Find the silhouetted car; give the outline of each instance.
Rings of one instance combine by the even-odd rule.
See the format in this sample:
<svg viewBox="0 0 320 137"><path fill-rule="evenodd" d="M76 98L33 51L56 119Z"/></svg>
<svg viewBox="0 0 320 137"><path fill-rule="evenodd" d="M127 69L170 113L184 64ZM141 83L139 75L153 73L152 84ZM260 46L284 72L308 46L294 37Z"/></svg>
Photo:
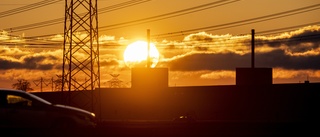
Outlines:
<svg viewBox="0 0 320 137"><path fill-rule="evenodd" d="M65 105L53 104L33 94L26 92L18 90L6 89L0 89L0 127L17 128L77 128L81 127L86 128L92 128L96 126L96 119L95 114L82 109L77 108Z"/></svg>
<svg viewBox="0 0 320 137"><path fill-rule="evenodd" d="M196 122L196 119L191 116L183 115L182 115L178 117L173 119L173 122L180 123L192 123Z"/></svg>

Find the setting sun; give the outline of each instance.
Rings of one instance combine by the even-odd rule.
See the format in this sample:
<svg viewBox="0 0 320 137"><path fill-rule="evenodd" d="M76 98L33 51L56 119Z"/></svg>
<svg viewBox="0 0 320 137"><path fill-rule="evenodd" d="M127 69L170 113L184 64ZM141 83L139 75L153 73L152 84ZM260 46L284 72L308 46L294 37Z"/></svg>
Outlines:
<svg viewBox="0 0 320 137"><path fill-rule="evenodd" d="M136 41L136 42L129 44L124 52L124 61L127 66L131 68L136 67L145 67L147 66L148 48L148 43L144 41ZM157 64L159 60L159 53L157 49L153 43L150 43L150 49L149 53L150 59L150 67L154 68Z"/></svg>

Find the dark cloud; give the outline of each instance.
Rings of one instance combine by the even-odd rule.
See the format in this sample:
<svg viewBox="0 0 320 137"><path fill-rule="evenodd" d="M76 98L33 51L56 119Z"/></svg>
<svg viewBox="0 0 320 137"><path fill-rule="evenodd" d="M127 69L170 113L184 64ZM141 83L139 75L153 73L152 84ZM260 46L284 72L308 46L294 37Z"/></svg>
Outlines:
<svg viewBox="0 0 320 137"><path fill-rule="evenodd" d="M202 54L198 53L200 54L193 54L171 61L168 65L171 71L172 70L178 70L182 71L187 70L185 71L205 70L234 70L236 66L237 67L242 67L249 66L250 64L250 56L246 55L242 56L237 54L230 53L224 54Z"/></svg>
<svg viewBox="0 0 320 137"><path fill-rule="evenodd" d="M8 69L19 68L17 69L21 68L22 64L19 62L15 62L7 60L0 58L0 62L1 66L0 64L0 70L6 70Z"/></svg>
<svg viewBox="0 0 320 137"><path fill-rule="evenodd" d="M0 58L0 70L15 69L26 69L43 70L49 70L55 68L55 65L53 64L48 64L40 63L46 59L55 60L57 60L57 58L53 56L29 56L25 58L22 59L24 60L20 62L16 61L9 60L2 58Z"/></svg>
<svg viewBox="0 0 320 137"><path fill-rule="evenodd" d="M255 41L255 46L258 46L267 45L271 47L278 47L282 45L286 45L290 51L295 52L304 52L312 50L320 47L320 28L319 30L315 29L303 29L302 32L295 32L289 33L292 35L288 38L282 37L280 37L276 39L268 39L256 38ZM247 39L244 43L249 46L251 44L251 40ZM308 46L303 46L306 45Z"/></svg>
<svg viewBox="0 0 320 137"><path fill-rule="evenodd" d="M301 53L308 52L320 48L320 28L317 26L308 26L294 31L283 33L279 35L271 36L263 36L257 35L255 38L255 46L258 47L262 46L266 46L274 48L285 48L289 51L293 53ZM195 50L202 51L208 50L201 47L209 47L212 45L230 45L238 44L243 45L247 47L251 47L251 36L247 35L243 37L238 36L226 35L214 35L203 32L199 33L191 34L186 37L183 43L188 46L194 46Z"/></svg>
<svg viewBox="0 0 320 137"><path fill-rule="evenodd" d="M198 51L206 51L210 48L208 47L206 47L196 46L193 48Z"/></svg>
<svg viewBox="0 0 320 137"><path fill-rule="evenodd" d="M30 56L25 58L24 57L23 62L25 64L23 64L26 68L33 69L34 69L34 67L38 66L38 62L40 62L44 60L46 58L43 56L38 56L36 57Z"/></svg>
<svg viewBox="0 0 320 137"><path fill-rule="evenodd" d="M316 70L320 69L320 56L294 56L286 55L284 51L282 50L276 50L271 52L260 54L256 54L256 62L257 66L268 67L278 67L286 69L296 70L300 70L307 69Z"/></svg>
<svg viewBox="0 0 320 137"><path fill-rule="evenodd" d="M261 46L267 45L271 47L280 47L283 43L284 45L284 42L286 38L280 38L273 40L275 39L271 40L269 39L255 38L255 45L256 47ZM251 46L251 39L246 39L245 41L244 39L244 44L248 46Z"/></svg>
<svg viewBox="0 0 320 137"><path fill-rule="evenodd" d="M203 70L234 70L238 67L251 67L251 54L240 55L232 53L208 54L203 54L197 53L199 54L192 54L172 61L168 63L170 70L188 71ZM276 68L276 67L295 70L310 69L314 70L316 69L320 69L320 56L294 56L286 55L284 51L280 50L273 50L275 51L264 53L256 53L255 58L255 67L271 67Z"/></svg>
<svg viewBox="0 0 320 137"><path fill-rule="evenodd" d="M0 49L0 54L5 54L7 51L8 50Z"/></svg>
<svg viewBox="0 0 320 137"><path fill-rule="evenodd" d="M52 62L61 62L59 61L61 59L51 55L45 55L41 56L27 56L21 59L21 61L15 61L8 59L4 58L0 58L0 70L15 69L23 69L42 70L61 69L62 69L62 62L57 64L53 64ZM106 67L113 66L117 66L121 63L118 62L120 61L115 58L110 58L106 59L101 59L100 62L100 66L104 66ZM71 64L73 65L72 68L75 68L75 64ZM83 64L89 64L88 61ZM82 67L82 65L79 65L79 67Z"/></svg>
<svg viewBox="0 0 320 137"><path fill-rule="evenodd" d="M211 37L207 35L199 34L193 34L189 36L189 41L197 41L208 42L212 42L214 39Z"/></svg>
<svg viewBox="0 0 320 137"><path fill-rule="evenodd" d="M301 43L318 43L319 45L320 41L320 30L315 30L309 29L311 30L304 30L303 33L301 33L293 34L287 42L286 40L286 43L295 45L299 45Z"/></svg>

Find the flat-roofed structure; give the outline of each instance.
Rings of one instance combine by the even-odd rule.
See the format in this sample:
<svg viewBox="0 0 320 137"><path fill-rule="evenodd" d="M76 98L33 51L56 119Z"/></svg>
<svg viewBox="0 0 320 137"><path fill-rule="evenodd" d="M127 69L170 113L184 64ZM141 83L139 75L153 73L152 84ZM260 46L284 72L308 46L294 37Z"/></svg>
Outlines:
<svg viewBox="0 0 320 137"><path fill-rule="evenodd" d="M272 68L236 68L236 85L272 85L273 82L272 77Z"/></svg>

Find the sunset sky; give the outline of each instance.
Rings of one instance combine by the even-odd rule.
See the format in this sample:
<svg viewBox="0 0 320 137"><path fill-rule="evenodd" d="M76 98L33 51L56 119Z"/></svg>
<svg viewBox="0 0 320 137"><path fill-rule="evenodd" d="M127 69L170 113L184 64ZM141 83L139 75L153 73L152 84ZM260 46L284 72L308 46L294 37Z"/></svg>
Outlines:
<svg viewBox="0 0 320 137"><path fill-rule="evenodd" d="M147 29L150 29L151 41L157 48L160 54L159 62L156 67L169 69L169 86L235 85L235 68L240 67L250 67L251 29L255 29L256 35L256 67L273 67L273 83L296 83L303 82L307 79L311 82L320 82L320 0L199 0L195 1L169 0L98 0L101 79L101 87L109 87L108 81L112 79L111 74L120 74L119 79L123 81L123 86L128 87L131 79L130 68L125 65L123 54L128 44L139 40L147 41ZM20 78L28 79L35 91L39 91L39 86L35 85L41 77L46 81L45 90L51 90L50 79L62 74L63 36L64 26L63 21L65 9L64 0L51 0L51 3L31 8L30 4L43 2L47 0L0 0L0 88L8 88ZM62 44L51 44L53 42Z"/></svg>

